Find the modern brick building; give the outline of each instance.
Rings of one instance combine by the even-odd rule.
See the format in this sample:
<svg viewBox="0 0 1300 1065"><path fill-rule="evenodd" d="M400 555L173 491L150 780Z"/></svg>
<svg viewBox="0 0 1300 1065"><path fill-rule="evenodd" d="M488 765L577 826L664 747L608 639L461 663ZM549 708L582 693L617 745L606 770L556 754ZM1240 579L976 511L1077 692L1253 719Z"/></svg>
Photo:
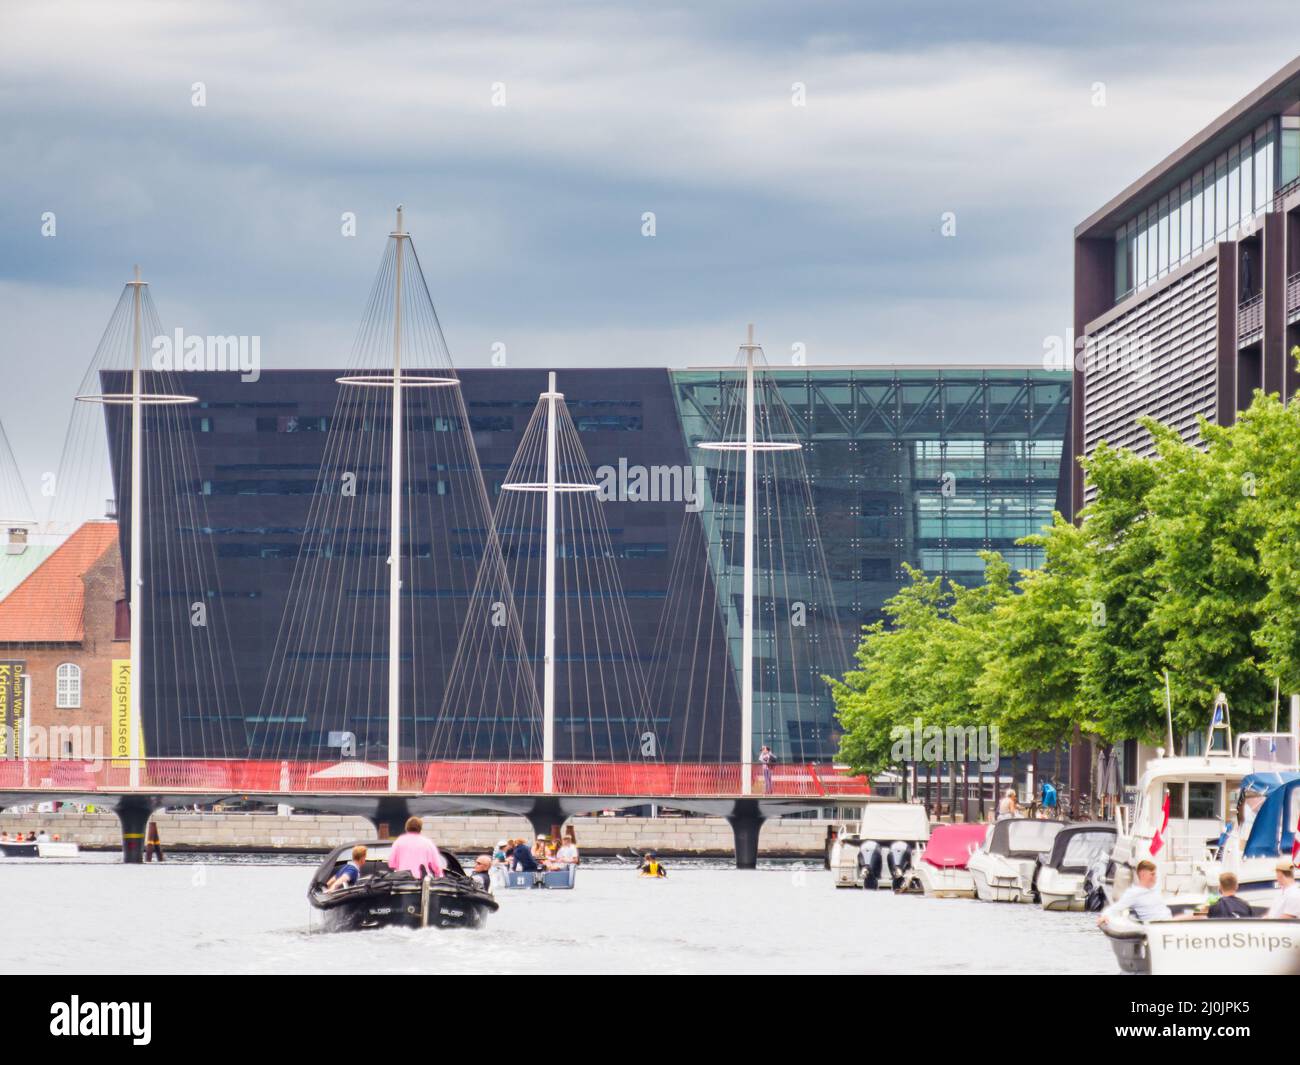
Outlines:
<svg viewBox="0 0 1300 1065"><path fill-rule="evenodd" d="M1146 414L1177 427L1187 439L1195 439L1197 414L1226 426L1249 404L1256 387L1290 396L1300 382L1288 352L1300 341L1300 57L1265 81L1075 228L1074 297L1075 366L1070 447L1073 456L1090 454L1101 441L1147 454L1151 441L1135 420ZM1086 501L1082 472L1072 462L1071 501L1075 513Z"/></svg>
<svg viewBox="0 0 1300 1065"><path fill-rule="evenodd" d="M111 754L114 731L114 663L129 660L129 630L116 522L106 520L85 522L0 601L0 723L8 727L3 755L10 758L19 753L24 731L29 753L34 757L82 758Z"/></svg>

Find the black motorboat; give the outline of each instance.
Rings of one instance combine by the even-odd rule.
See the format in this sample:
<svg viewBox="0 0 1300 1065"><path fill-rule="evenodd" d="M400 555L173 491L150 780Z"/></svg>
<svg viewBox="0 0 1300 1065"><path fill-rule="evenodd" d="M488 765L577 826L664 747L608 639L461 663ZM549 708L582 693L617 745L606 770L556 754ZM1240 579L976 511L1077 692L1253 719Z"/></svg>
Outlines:
<svg viewBox="0 0 1300 1065"><path fill-rule="evenodd" d="M0 841L0 855L7 857L21 857L34 858L38 857L38 843L34 841L12 840Z"/></svg>
<svg viewBox="0 0 1300 1065"><path fill-rule="evenodd" d="M441 851L447 868L443 876L418 878L407 871L391 871L386 864L392 842L361 842L368 850L357 884L327 892L325 885L350 860L355 841L339 846L322 861L311 881L307 897L313 907L322 912L325 931L346 931L393 926L416 928L476 928L484 925L487 915L498 910L498 902L465 873L454 853Z"/></svg>

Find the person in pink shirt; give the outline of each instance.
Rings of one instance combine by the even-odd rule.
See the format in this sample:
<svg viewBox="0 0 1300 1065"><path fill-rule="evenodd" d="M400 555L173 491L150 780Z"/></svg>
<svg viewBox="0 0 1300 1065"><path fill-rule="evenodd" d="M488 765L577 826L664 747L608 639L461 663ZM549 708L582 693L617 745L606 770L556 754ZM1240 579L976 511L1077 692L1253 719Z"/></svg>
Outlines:
<svg viewBox="0 0 1300 1065"><path fill-rule="evenodd" d="M388 865L393 871L406 870L418 878L422 878L426 869L433 877L441 877L445 871L445 864L438 848L431 840L422 836L422 821L417 817L411 817L406 821L404 834L394 841L388 859Z"/></svg>

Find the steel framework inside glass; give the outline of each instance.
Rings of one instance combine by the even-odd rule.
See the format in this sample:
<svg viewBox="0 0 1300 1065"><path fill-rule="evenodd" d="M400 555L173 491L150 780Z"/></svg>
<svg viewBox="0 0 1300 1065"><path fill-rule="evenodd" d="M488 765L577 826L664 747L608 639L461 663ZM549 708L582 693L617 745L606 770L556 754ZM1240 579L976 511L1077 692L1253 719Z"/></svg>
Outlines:
<svg viewBox="0 0 1300 1065"><path fill-rule="evenodd" d="M966 584L979 581L983 573L982 550L997 550L1017 569L1040 565L1040 551L1015 542L1049 523L1057 503L1062 451L1068 422L1069 376L1063 372L1029 369L892 368L771 370L799 437L816 507L845 658L850 654L862 625L880 619L883 602L904 583L903 562ZM792 757L831 757L839 741L828 691L820 690L817 720L782 721L779 706L755 707L760 742ZM688 447L699 461L698 442L717 438L724 393L736 376L730 371L674 371L674 393ZM726 611L730 640L740 640L736 612ZM710 551L711 559L735 559L736 552ZM759 629L773 613L756 611ZM833 655L827 652L822 668L829 671Z"/></svg>

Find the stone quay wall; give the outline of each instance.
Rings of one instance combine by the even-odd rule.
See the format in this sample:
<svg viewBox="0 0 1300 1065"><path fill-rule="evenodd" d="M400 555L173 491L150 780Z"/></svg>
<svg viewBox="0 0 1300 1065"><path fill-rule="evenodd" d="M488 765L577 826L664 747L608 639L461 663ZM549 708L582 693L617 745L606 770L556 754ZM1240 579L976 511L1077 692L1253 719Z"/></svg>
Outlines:
<svg viewBox="0 0 1300 1065"><path fill-rule="evenodd" d="M351 816L233 812L208 813L160 812L154 816L165 851L325 852L348 840L373 838L376 830L366 818ZM719 817L659 818L583 816L569 819L565 824L574 828L580 848L594 856L653 849L666 856L731 856L734 836L726 820ZM45 831L79 843L86 849L120 849L121 828L115 813L36 812L21 814L0 811L0 831ZM487 852L498 839L531 837L529 824L523 817L470 815L424 817L425 833L456 853ZM764 857L823 857L829 821L809 819L770 819L763 824L758 851Z"/></svg>

